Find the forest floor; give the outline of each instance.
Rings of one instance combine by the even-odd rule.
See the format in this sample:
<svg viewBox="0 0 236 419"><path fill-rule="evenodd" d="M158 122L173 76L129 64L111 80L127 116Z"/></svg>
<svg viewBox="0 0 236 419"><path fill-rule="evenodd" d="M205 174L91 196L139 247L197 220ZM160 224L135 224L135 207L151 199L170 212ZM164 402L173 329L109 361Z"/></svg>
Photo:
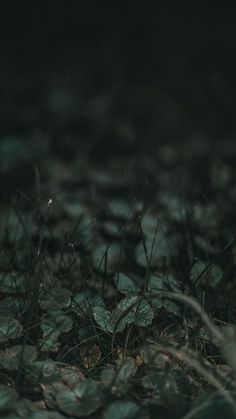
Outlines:
<svg viewBox="0 0 236 419"><path fill-rule="evenodd" d="M169 142L135 143L129 126L117 123L118 136L126 136L126 141L118 144L115 137L101 141L84 141L78 147L78 140L65 127L63 140L54 133L54 141L43 142L24 139L8 139L0 143L2 194L0 230L0 414L5 419L25 417L32 419L44 418L55 419L82 417L113 419L152 418L169 419L232 418L236 416L235 387L235 326L236 322L235 301L236 296L235 207L236 193L235 158L236 150L232 142L208 141L200 136L188 141Z"/></svg>

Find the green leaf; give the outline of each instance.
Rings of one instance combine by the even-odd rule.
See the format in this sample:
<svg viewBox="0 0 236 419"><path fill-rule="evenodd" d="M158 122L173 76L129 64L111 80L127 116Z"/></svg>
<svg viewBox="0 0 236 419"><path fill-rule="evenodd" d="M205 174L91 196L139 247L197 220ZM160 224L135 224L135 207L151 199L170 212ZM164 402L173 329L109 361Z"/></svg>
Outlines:
<svg viewBox="0 0 236 419"><path fill-rule="evenodd" d="M129 205L125 201L120 199L118 199L110 201L109 208L109 210L114 217L125 218L125 219L130 215L131 209Z"/></svg>
<svg viewBox="0 0 236 419"><path fill-rule="evenodd" d="M106 410L104 415L104 419L137 419L138 416L141 410L139 406L136 403L132 402L118 401L114 401L114 402L110 404L108 408Z"/></svg>
<svg viewBox="0 0 236 419"><path fill-rule="evenodd" d="M10 410L14 409L16 401L18 400L19 396L16 390L14 389L1 384L0 385L0 412L3 411Z"/></svg>
<svg viewBox="0 0 236 419"><path fill-rule="evenodd" d="M62 288L54 288L52 289L45 291L47 292L43 291L40 295L39 302L39 304L42 310L57 310L63 308L67 308L70 306L72 293L70 290Z"/></svg>
<svg viewBox="0 0 236 419"><path fill-rule="evenodd" d="M26 289L26 278L23 276L18 275L14 272L9 272L3 274L0 280L0 286L1 292L6 293L11 293L24 292Z"/></svg>
<svg viewBox="0 0 236 419"><path fill-rule="evenodd" d="M116 222L107 220L109 221L104 221L101 225L101 226L105 232L106 233L112 236L120 237L123 231L123 230Z"/></svg>
<svg viewBox="0 0 236 419"><path fill-rule="evenodd" d="M86 212L86 208L84 206L77 202L67 202L62 201L64 202L62 203L67 214L71 217L76 218L76 219L80 217Z"/></svg>
<svg viewBox="0 0 236 419"><path fill-rule="evenodd" d="M172 235L170 238L168 231L167 226L164 224L158 226L157 233L155 237L155 232L157 224L156 219L154 225L153 219L147 219L145 224L143 226L143 218L141 224L142 226L142 230L145 235L144 239L144 243L142 242L139 243L135 250L135 259L138 264L145 267L148 265L152 267L162 267L165 260L165 265L169 265L173 256L176 254L177 244L176 238Z"/></svg>
<svg viewBox="0 0 236 419"><path fill-rule="evenodd" d="M217 252L217 247L214 245L212 245L209 239L203 236L199 235L195 235L194 238L195 243L198 247L200 249L206 253L204 254L215 253Z"/></svg>
<svg viewBox="0 0 236 419"><path fill-rule="evenodd" d="M100 295L100 294L90 291L92 290L88 290L76 294L73 300L72 305L72 309L79 313L83 312L88 313L90 313L93 309L96 306L105 308L105 305L103 300Z"/></svg>
<svg viewBox="0 0 236 419"><path fill-rule="evenodd" d="M41 350L46 351L57 351L59 348L58 339L61 333L67 332L71 330L73 326L73 322L71 318L62 311L57 311L51 310L41 317L41 328L43 332Z"/></svg>
<svg viewBox="0 0 236 419"><path fill-rule="evenodd" d="M109 387L113 381L115 376L115 372L114 368L110 366L111 367L106 367L102 369L101 374L101 381L105 387Z"/></svg>
<svg viewBox="0 0 236 419"><path fill-rule="evenodd" d="M143 299L143 300L139 302L137 306L137 310L135 314L135 318L134 323L138 326L140 326L145 327L151 324L154 318L154 313L150 305L147 301Z"/></svg>
<svg viewBox="0 0 236 419"><path fill-rule="evenodd" d="M126 275L120 272L115 282L118 289L121 293L126 294L137 294L139 290L139 288L131 278Z"/></svg>
<svg viewBox="0 0 236 419"><path fill-rule="evenodd" d="M135 319L135 315L137 308L137 303L138 299L137 295L132 297L126 297L119 302L115 310L113 311L112 316L112 321L114 325L114 330L117 332L122 332L128 324L134 323Z"/></svg>
<svg viewBox="0 0 236 419"><path fill-rule="evenodd" d="M42 384L48 384L56 382L60 380L61 380L61 373L59 368L57 364L53 360L47 359L49 360L31 362L29 363L25 366L25 370L26 380L32 384L38 385L39 383Z"/></svg>
<svg viewBox="0 0 236 419"><path fill-rule="evenodd" d="M57 403L60 410L66 414L78 417L88 416L92 414L99 408L100 408L104 400L103 392L100 386L95 380L88 379L83 381L71 390L59 392L56 396Z"/></svg>
<svg viewBox="0 0 236 419"><path fill-rule="evenodd" d="M182 222L184 222L186 218L186 209L181 199L176 195L170 194L166 194L165 192L161 198L161 203L167 207L168 215L173 221Z"/></svg>
<svg viewBox="0 0 236 419"><path fill-rule="evenodd" d="M119 369L116 376L116 384L120 382L125 383L123 382L127 382L130 378L132 378L136 372L137 368L135 364L135 363L134 359L130 358L132 359L125 359L119 367Z"/></svg>
<svg viewBox="0 0 236 419"><path fill-rule="evenodd" d="M156 349L155 344L150 344L142 347L141 352L140 352L143 359L145 363L146 364L154 368L156 368L162 371L168 366L170 358L166 355L159 352L157 348Z"/></svg>
<svg viewBox="0 0 236 419"><path fill-rule="evenodd" d="M30 415L29 419L65 419L65 416L55 411L51 411L47 410L44 409L44 410L34 412Z"/></svg>
<svg viewBox="0 0 236 419"><path fill-rule="evenodd" d="M93 312L94 319L97 323L102 329L104 331L109 333L113 333L114 329L114 325L112 322L111 314L107 309L106 311L103 307L95 306Z"/></svg>
<svg viewBox="0 0 236 419"><path fill-rule="evenodd" d="M221 221L220 219L221 213L218 209L216 205L212 204L207 206L196 203L193 208L193 219L197 225L201 228L202 231L207 231L215 229L219 226Z"/></svg>
<svg viewBox="0 0 236 419"><path fill-rule="evenodd" d="M102 330L110 333L117 332L122 332L127 325L133 323L139 326L145 327L151 324L154 317L154 313L149 303L145 300L141 300L136 296L126 297L119 302L116 308L112 313L109 311L101 307L95 307L93 311L94 318L97 323L101 326Z"/></svg>
<svg viewBox="0 0 236 419"><path fill-rule="evenodd" d="M105 188L108 187L117 187L115 186L123 185L123 179L120 175L118 176L115 174L111 173L111 171L109 170L95 169L91 169L89 172L89 176L93 182L94 182L100 186Z"/></svg>
<svg viewBox="0 0 236 419"><path fill-rule="evenodd" d="M152 275L149 278L149 287L150 291L151 301L154 306L159 309L164 308L168 311L178 316L182 315L181 314L181 308L174 300L168 299L158 295L158 292L162 291L181 292L180 284L176 278L170 274L164 277L159 277Z"/></svg>
<svg viewBox="0 0 236 419"><path fill-rule="evenodd" d="M56 352L59 350L59 346L60 346L58 341L60 334L58 331L52 331L46 335L45 333L42 338L41 341L40 351L49 351Z"/></svg>
<svg viewBox="0 0 236 419"><path fill-rule="evenodd" d="M13 371L19 368L19 362L29 362L34 361L37 357L37 350L35 346L31 345L17 345L11 347L0 354L0 367L1 367L7 370Z"/></svg>
<svg viewBox="0 0 236 419"><path fill-rule="evenodd" d="M25 297L6 297L2 302L1 300L0 309L0 318L3 317L11 317L16 315L20 312L24 310L27 306L27 301L25 301ZM0 335L1 337L1 333L0 331ZM1 324L1 320L0 322Z"/></svg>
<svg viewBox="0 0 236 419"><path fill-rule="evenodd" d="M120 362L119 360L116 370L110 367L103 370L101 374L101 380L105 386L109 388L113 383L113 393L120 396L128 392L131 385L129 382L131 378L133 378L137 370L137 368L134 359L130 358L126 358Z"/></svg>
<svg viewBox="0 0 236 419"><path fill-rule="evenodd" d="M196 398L195 399L190 406L190 412L194 412L194 415L189 416L197 419L201 419L205 418L210 419L235 419L235 410L232 406L226 399L222 393L215 391L210 393L209 392L205 392ZM188 415L185 416L188 417Z"/></svg>
<svg viewBox="0 0 236 419"><path fill-rule="evenodd" d="M70 365L68 365L60 369L61 374L62 378L62 382L68 386L70 388L74 388L80 381L84 379L84 375L79 367L74 366Z"/></svg>
<svg viewBox="0 0 236 419"><path fill-rule="evenodd" d="M223 278L223 273L221 269L218 265L215 265L208 267L209 265L208 263L201 261L197 261L194 265L191 271L191 279L194 284L199 279L200 284L206 286L206 287L215 288ZM201 278L198 277L201 275Z"/></svg>
<svg viewBox="0 0 236 419"><path fill-rule="evenodd" d="M136 296L128 296L121 300L114 311L112 317L116 332L117 331L121 331L129 324L133 323L139 326L145 327L151 324L154 317L154 313L149 303L145 300L141 300Z"/></svg>
<svg viewBox="0 0 236 419"><path fill-rule="evenodd" d="M60 310L51 310L41 317L41 327L43 331L43 332L47 333L52 330L56 330L59 332L66 332L70 331L73 325L73 322L71 318L62 311Z"/></svg>
<svg viewBox="0 0 236 419"><path fill-rule="evenodd" d="M146 236L153 236L155 232L157 226L158 220L158 218L152 214L146 213L141 217L141 221L142 233Z"/></svg>
<svg viewBox="0 0 236 419"><path fill-rule="evenodd" d="M109 245L105 243L101 243L97 245L95 249L93 249L92 256L92 260L95 268L101 271L107 271L109 272L113 270L120 263L121 259L121 247L117 243L113 243Z"/></svg>
<svg viewBox="0 0 236 419"><path fill-rule="evenodd" d="M160 375L158 371L145 375L142 379L142 383L143 387L148 389L157 390L160 386L161 382Z"/></svg>
<svg viewBox="0 0 236 419"><path fill-rule="evenodd" d="M20 322L17 320L13 318L7 317L0 317L0 342L4 342L8 340L9 339L13 339L19 337L23 334L23 328Z"/></svg>
<svg viewBox="0 0 236 419"><path fill-rule="evenodd" d="M38 355L36 346L32 345L14 345L16 346L11 346L9 349L9 354L13 357L15 357L22 361L26 361L29 362L33 361L37 358L37 354Z"/></svg>

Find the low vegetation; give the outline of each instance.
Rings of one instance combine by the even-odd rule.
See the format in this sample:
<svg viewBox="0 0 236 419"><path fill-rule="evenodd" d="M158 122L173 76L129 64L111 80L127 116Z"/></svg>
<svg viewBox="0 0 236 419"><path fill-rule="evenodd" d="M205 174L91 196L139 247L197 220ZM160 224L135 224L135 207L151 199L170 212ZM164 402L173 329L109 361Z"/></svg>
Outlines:
<svg viewBox="0 0 236 419"><path fill-rule="evenodd" d="M93 155L78 155L68 163L62 159L46 155L35 169L32 184L16 184L15 193L2 199L0 226L0 416L9 419L25 417L32 419L94 418L117 419L151 418L172 419L236 418L236 401L235 269L236 265L234 208L236 189L232 150L216 144L214 152L211 145L200 141L196 144L161 145L141 156L131 152L122 160L114 155L107 161L96 160ZM14 178L16 161L6 173ZM27 165L32 160L28 148Z"/></svg>

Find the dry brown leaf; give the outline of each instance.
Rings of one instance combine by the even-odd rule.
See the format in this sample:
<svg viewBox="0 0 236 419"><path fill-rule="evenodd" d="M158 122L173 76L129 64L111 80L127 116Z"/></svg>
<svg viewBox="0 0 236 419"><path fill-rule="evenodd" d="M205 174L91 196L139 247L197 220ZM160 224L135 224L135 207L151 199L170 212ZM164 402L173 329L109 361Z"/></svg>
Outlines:
<svg viewBox="0 0 236 419"><path fill-rule="evenodd" d="M102 354L100 348L97 344L85 344L80 346L80 354L83 366L87 369L96 366L96 364L100 361Z"/></svg>

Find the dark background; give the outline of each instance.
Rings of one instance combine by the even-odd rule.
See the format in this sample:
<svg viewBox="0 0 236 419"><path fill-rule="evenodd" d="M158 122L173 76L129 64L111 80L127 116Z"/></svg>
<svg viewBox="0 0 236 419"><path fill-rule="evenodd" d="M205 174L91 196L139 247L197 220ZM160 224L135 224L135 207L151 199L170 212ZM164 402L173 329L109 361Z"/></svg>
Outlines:
<svg viewBox="0 0 236 419"><path fill-rule="evenodd" d="M183 1L148 1L144 2L128 1L100 1L85 0L50 1L5 1L0 16L1 38L0 43L0 139L15 136L29 136L36 142L48 141L55 152L71 154L78 148L88 144L101 153L112 152L115 143L131 151L138 147L144 148L162 141L170 143L199 138L215 141L234 141L236 128L235 117L236 100L235 68L236 42L235 7L234 1L199 2Z"/></svg>

